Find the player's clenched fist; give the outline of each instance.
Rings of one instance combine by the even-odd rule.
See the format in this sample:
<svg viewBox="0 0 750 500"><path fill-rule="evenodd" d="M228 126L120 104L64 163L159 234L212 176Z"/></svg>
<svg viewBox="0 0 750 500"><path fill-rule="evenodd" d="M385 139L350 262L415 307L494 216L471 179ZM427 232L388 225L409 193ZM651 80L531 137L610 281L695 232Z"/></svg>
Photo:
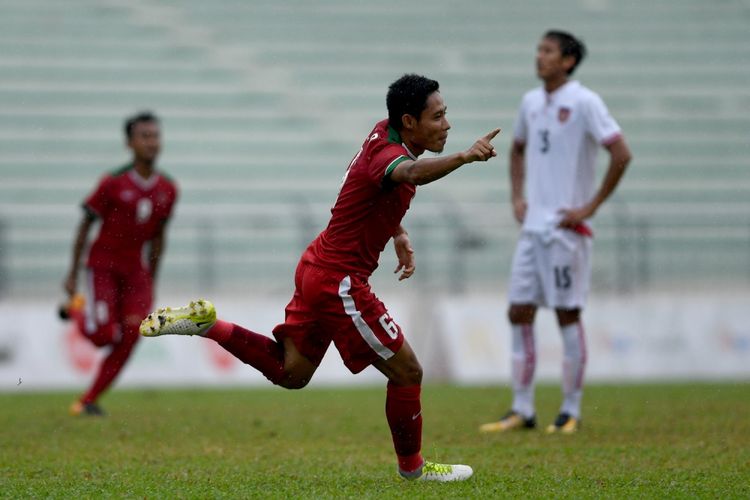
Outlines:
<svg viewBox="0 0 750 500"><path fill-rule="evenodd" d="M486 161L497 155L494 147L491 142L500 132L501 128L496 128L475 142L465 153L466 163L470 163L476 161Z"/></svg>

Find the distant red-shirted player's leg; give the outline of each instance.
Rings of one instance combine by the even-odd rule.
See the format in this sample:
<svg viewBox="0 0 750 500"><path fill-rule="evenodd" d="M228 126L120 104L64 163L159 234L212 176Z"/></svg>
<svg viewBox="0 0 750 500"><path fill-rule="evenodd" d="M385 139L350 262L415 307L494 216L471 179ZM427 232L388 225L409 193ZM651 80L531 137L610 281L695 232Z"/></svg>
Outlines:
<svg viewBox="0 0 750 500"><path fill-rule="evenodd" d="M140 338L139 328L140 322L150 308L153 297L153 284L150 274L144 269L130 271L124 276L118 276L114 273L106 273L99 271L92 271L94 286L92 296L103 303L106 296L109 310L106 323L97 325L97 330L88 337L98 346L111 345L111 351L102 361L93 384L80 400L84 404L96 402L99 396L110 387L126 364ZM91 303L91 315L96 309L95 304ZM118 331L116 324L120 324L120 331ZM119 309L120 315L114 313ZM119 307L113 305L119 302Z"/></svg>
<svg viewBox="0 0 750 500"><path fill-rule="evenodd" d="M80 401L85 404L91 403L95 402L102 393L109 387L125 365L135 345L140 337L137 325L124 325L122 338L117 342L113 343L111 352L105 357L100 366L96 377L91 387L82 397Z"/></svg>
<svg viewBox="0 0 750 500"><path fill-rule="evenodd" d="M254 367L273 383L277 384L284 378L284 350L282 345L268 337L251 331L229 322L217 320L216 324L207 332L205 336L215 341L241 361Z"/></svg>
<svg viewBox="0 0 750 500"><path fill-rule="evenodd" d="M421 386L417 385L404 387L388 383L387 388L386 407L385 407L387 419L391 432L395 450L398 457L400 471L408 473L419 469L423 463L421 452L422 419L420 398Z"/></svg>

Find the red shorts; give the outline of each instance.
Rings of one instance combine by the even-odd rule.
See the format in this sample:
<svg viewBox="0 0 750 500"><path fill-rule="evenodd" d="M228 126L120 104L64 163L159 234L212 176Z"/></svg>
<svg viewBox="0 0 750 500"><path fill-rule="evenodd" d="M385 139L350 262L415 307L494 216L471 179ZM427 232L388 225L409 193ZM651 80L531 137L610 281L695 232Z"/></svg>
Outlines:
<svg viewBox="0 0 750 500"><path fill-rule="evenodd" d="M152 305L153 293L152 279L150 273L144 269L136 269L125 272L102 268L87 268L86 273L84 314L79 317L79 330L98 347L120 341L123 334L130 334L133 330L137 335L137 329L140 322L150 311Z"/></svg>
<svg viewBox="0 0 750 500"><path fill-rule="evenodd" d="M404 341L402 330L390 316L384 304L373 294L367 281L344 272L335 271L300 262L296 271L294 296L286 308L285 323L278 325L273 332L278 342L290 337L300 353L317 366L321 361L329 345L333 342L347 368L353 373L358 373L379 359L387 360L399 351Z"/></svg>

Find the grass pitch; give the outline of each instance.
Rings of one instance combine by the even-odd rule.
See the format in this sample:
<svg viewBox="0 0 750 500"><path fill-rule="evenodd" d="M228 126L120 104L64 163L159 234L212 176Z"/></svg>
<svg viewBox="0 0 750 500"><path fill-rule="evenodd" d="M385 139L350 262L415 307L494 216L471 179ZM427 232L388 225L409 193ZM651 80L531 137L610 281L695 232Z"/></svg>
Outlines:
<svg viewBox="0 0 750 500"><path fill-rule="evenodd" d="M557 386L538 388L539 430L487 436L478 434L477 426L504 413L510 397L508 389L426 386L423 390L424 440L423 453L427 459L473 465L476 474L468 482L444 484L403 482L397 478L390 437L384 415L385 387L360 389L308 389L292 392L276 388L259 389L111 391L101 402L110 415L106 418L70 417L65 411L74 397L71 393L0 393L0 497L23 498L43 497L64 498L121 497L160 498L519 498L523 497L588 498L750 498L750 384L590 385L585 393L583 430L575 436L545 435L541 430L554 419L560 399Z"/></svg>

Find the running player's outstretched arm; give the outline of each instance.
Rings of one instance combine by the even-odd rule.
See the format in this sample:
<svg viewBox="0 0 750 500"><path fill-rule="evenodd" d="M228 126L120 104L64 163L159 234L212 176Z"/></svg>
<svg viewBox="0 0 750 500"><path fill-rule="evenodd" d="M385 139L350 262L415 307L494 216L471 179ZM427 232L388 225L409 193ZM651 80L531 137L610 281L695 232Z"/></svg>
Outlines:
<svg viewBox="0 0 750 500"><path fill-rule="evenodd" d="M470 148L465 151L439 157L419 159L415 161L409 160L401 162L393 171L390 176L391 180L397 183L408 183L416 185L423 185L441 178L463 165L477 161L486 161L495 156L496 152L490 141L501 131L497 128L476 141Z"/></svg>
<svg viewBox="0 0 750 500"><path fill-rule="evenodd" d="M614 142L606 146L610 156L609 166L599 189L593 199L587 204L582 207L563 211L563 218L560 223L560 227L572 227L580 223L594 215L599 207L615 190L632 158L630 151L623 137L621 137Z"/></svg>

